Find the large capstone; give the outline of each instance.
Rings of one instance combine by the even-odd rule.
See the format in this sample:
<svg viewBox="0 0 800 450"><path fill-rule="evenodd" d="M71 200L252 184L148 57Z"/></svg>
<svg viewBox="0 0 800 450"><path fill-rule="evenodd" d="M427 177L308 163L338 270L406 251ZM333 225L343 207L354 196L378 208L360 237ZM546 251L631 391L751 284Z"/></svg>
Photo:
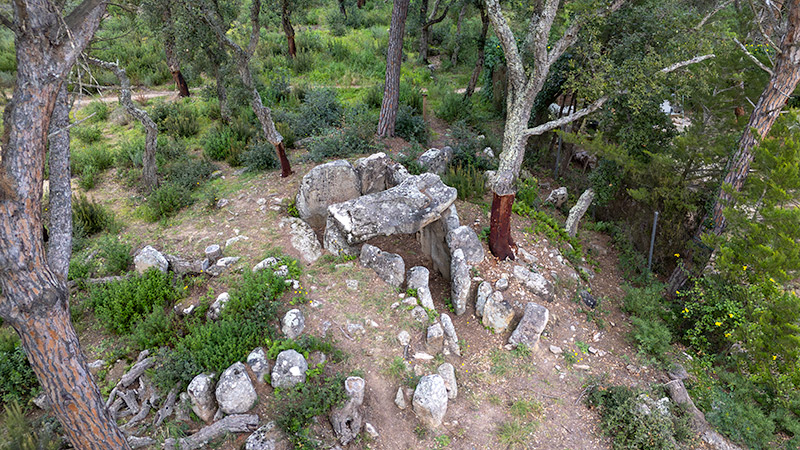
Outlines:
<svg viewBox="0 0 800 450"><path fill-rule="evenodd" d="M515 346L522 344L531 347L535 346L539 341L540 337L548 322L549 318L549 312L547 308L529 301L525 308L524 314L517 327L509 339L508 343Z"/></svg>
<svg viewBox="0 0 800 450"><path fill-rule="evenodd" d="M399 288L403 283L405 279L405 263L400 255L380 250L379 248L368 244L364 244L361 251L360 262L363 266L373 269L380 278L392 286Z"/></svg>
<svg viewBox="0 0 800 450"><path fill-rule="evenodd" d="M168 269L168 262L164 255L154 248L148 245L137 252L134 259L135 270L140 274L144 274L149 269L154 267L165 274Z"/></svg>
<svg viewBox="0 0 800 450"><path fill-rule="evenodd" d="M447 409L448 398L446 386L442 377L437 374L424 376L420 379L414 392L413 399L413 410L423 425L431 429L436 428L441 424Z"/></svg>
<svg viewBox="0 0 800 450"><path fill-rule="evenodd" d="M374 237L415 233L427 225L439 219L443 211L450 207L457 195L456 189L444 185L438 176L431 174L423 174L416 176L409 176L399 185L381 192L363 196L352 200L330 205L328 208L329 218L327 222L325 242L326 250L337 255L347 250L337 247L343 239L349 246L360 244ZM335 238L328 238L329 233L335 235Z"/></svg>
<svg viewBox="0 0 800 450"><path fill-rule="evenodd" d="M271 385L275 388L291 387L299 383L305 382L308 365L303 355L294 350L283 350L278 356L271 375Z"/></svg>
<svg viewBox="0 0 800 450"><path fill-rule="evenodd" d="M216 390L216 398L220 408L225 414L242 414L250 410L257 400L257 395L244 364L240 362L236 362L223 372L217 385Z"/></svg>
<svg viewBox="0 0 800 450"><path fill-rule="evenodd" d="M329 205L353 199L361 195L361 189L358 176L352 165L344 160L338 160L316 166L303 177L296 200L296 206L300 217L314 227L321 227L325 224L327 209Z"/></svg>

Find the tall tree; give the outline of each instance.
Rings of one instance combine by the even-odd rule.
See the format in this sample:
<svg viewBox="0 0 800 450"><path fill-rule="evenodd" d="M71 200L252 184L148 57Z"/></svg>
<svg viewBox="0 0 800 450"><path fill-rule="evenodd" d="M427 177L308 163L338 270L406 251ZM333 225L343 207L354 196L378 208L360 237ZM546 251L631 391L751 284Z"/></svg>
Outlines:
<svg viewBox="0 0 800 450"><path fill-rule="evenodd" d="M72 445L80 449L129 449L127 441L107 411L99 390L91 376L76 333L70 321L66 280L50 267L43 243L41 207L47 136L56 99L75 61L95 32L106 9L104 0L85 0L64 17L60 9L47 0L19 0L12 3L14 20L0 14L0 23L11 29L15 36L17 71L13 100L6 108L0 172L0 267L0 317L17 332L33 369Z"/></svg>
<svg viewBox="0 0 800 450"><path fill-rule="evenodd" d="M434 25L443 21L446 16L452 2L445 0L447 2L441 14L437 18L436 16L441 5L441 0L434 0L433 9L428 13L428 0L420 0L420 32L419 53L421 61L425 64L428 64L428 53L430 42L430 28Z"/></svg>
<svg viewBox="0 0 800 450"><path fill-rule="evenodd" d="M263 104L260 94L256 88L250 66L250 61L258 44L260 31L260 18L261 0L253 0L250 10L251 31L247 48L243 48L228 36L222 25L222 18L219 10L211 7L204 2L200 2L200 12L195 4L184 0L184 5L209 27L215 34L220 45L229 49L235 62L242 82L250 94L252 107L262 127L263 132L267 140L275 147L281 166L281 177L287 177L292 174L291 166L286 155L283 138L276 128L271 114L271 110Z"/></svg>
<svg viewBox="0 0 800 450"><path fill-rule="evenodd" d="M696 231L694 241L699 243L704 235L709 234L717 237L724 232L727 224L724 214L725 209L734 206L734 194L742 189L753 160L753 149L759 140L764 138L769 132L800 80L800 0L790 0L783 4L786 18L786 30L777 53L775 67L771 71L771 77L754 108L751 114L747 125L730 160L712 210ZM713 253L713 249L701 244L691 243L684 252L681 264L674 270L669 279L669 292L674 292L682 287L690 276L703 269Z"/></svg>
<svg viewBox="0 0 800 450"><path fill-rule="evenodd" d="M290 3L290 0L281 0L281 19L282 27L286 36L287 40L289 56L292 58L296 58L296 53L295 32L291 22L291 15L292 11Z"/></svg>
<svg viewBox="0 0 800 450"><path fill-rule="evenodd" d="M455 42L453 50L451 56L451 65L456 66L458 62L459 55L462 36L462 31L463 23L470 1L463 1L458 15L456 21L456 31L454 40Z"/></svg>
<svg viewBox="0 0 800 450"><path fill-rule="evenodd" d="M399 105L399 93L400 75L403 55L402 51L405 26L410 0L394 0L391 21L388 47L384 90L378 126L378 135L382 137L389 137L394 136L396 118Z"/></svg>
<svg viewBox="0 0 800 450"><path fill-rule="evenodd" d="M135 118L142 124L145 129L146 134L145 143L145 149L142 156L142 165L143 169L142 180L145 192L150 193L158 186L156 157L158 130L156 124L144 110L137 108L131 98L132 94L131 90L130 81L124 68L120 67L119 64L100 60L93 58L87 58L90 63L114 73L120 83L119 101L129 114Z"/></svg>
<svg viewBox="0 0 800 450"><path fill-rule="evenodd" d="M47 252L48 264L53 272L60 277L66 279L68 274L69 262L72 250L72 201L70 159L70 143L69 120L70 105L66 82L64 82L58 94L51 118L49 133L49 203L50 219L49 236Z"/></svg>
<svg viewBox="0 0 800 450"><path fill-rule="evenodd" d="M470 98L474 92L481 72L482 72L485 60L485 50L487 34L488 34L489 20L485 7L482 2L479 2L479 10L482 23L481 33L479 36L477 44L478 48L478 53L474 69L465 92L465 98Z"/></svg>

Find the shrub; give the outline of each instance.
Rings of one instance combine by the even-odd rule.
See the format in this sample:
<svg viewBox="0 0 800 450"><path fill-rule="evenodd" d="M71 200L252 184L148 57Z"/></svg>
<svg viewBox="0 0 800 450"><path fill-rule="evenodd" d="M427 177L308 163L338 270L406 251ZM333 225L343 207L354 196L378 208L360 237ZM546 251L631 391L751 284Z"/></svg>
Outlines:
<svg viewBox="0 0 800 450"><path fill-rule="evenodd" d="M150 221L155 221L172 216L183 207L191 205L194 202L189 190L181 186L169 183L163 185L151 193L147 201L147 208L145 211L145 218Z"/></svg>
<svg viewBox="0 0 800 450"><path fill-rule="evenodd" d="M19 404L14 401L6 405L5 413L2 419L3 428L2 439L0 443L0 450L57 450L62 448L62 439L59 432L60 424L51 417L46 416L35 420L27 418Z"/></svg>
<svg viewBox="0 0 800 450"><path fill-rule="evenodd" d="M318 162L326 158L341 158L353 155L371 152L375 149L374 140L375 124L371 116L364 110L359 109L348 112L345 127L330 135L321 137L314 140L308 146L311 159Z"/></svg>
<svg viewBox="0 0 800 450"><path fill-rule="evenodd" d="M107 120L109 113L109 109L108 105L104 102L100 101L91 101L87 106L84 111L87 116L94 114L94 116L88 121L93 122L102 122Z"/></svg>
<svg viewBox="0 0 800 450"><path fill-rule="evenodd" d="M690 434L688 426L688 418L675 415L671 408L669 414L662 414L651 400L646 410L642 405L650 398L648 392L621 386L606 387L595 385L590 388L586 401L590 407L600 409L600 425L605 434L612 438L614 449L668 450L680 448L677 443L684 441ZM660 393L653 398L662 398L664 393Z"/></svg>
<svg viewBox="0 0 800 450"><path fill-rule="evenodd" d="M482 198L485 192L485 186L486 182L484 174L474 167L468 166L465 168L459 165L454 167L451 165L442 177L442 181L448 186L456 188L458 192L458 198L463 200L478 199Z"/></svg>
<svg viewBox="0 0 800 450"><path fill-rule="evenodd" d="M258 171L273 170L279 168L280 164L275 153L275 147L268 142L260 141L251 143L241 157L241 163L251 171Z"/></svg>
<svg viewBox="0 0 800 450"><path fill-rule="evenodd" d="M161 166L173 161L185 158L186 156L186 147L184 140L176 138L172 136L159 135L157 139L157 148L156 152L157 164ZM142 145L142 151L144 148Z"/></svg>
<svg viewBox="0 0 800 450"><path fill-rule="evenodd" d="M95 314L103 325L109 330L119 334L125 334L130 332L136 324L153 311L153 308L163 308L169 305L178 297L177 292L171 280L171 276L153 268L143 275L95 286L91 289L87 305L94 310Z"/></svg>
<svg viewBox="0 0 800 450"><path fill-rule="evenodd" d="M144 136L138 136L121 140L118 147L118 151L114 155L114 162L116 166L121 168L140 167L142 166L142 160L145 147L145 140Z"/></svg>
<svg viewBox="0 0 800 450"><path fill-rule="evenodd" d="M306 50L300 49L297 53L295 57L291 60L291 64L292 68L297 75L303 74L309 72L312 68L314 64L314 59L310 52Z"/></svg>
<svg viewBox="0 0 800 450"><path fill-rule="evenodd" d="M208 131L203 137L203 152L206 157L212 160L218 161L226 158L230 154L234 139L232 130L228 127L224 126L219 126Z"/></svg>
<svg viewBox="0 0 800 450"><path fill-rule="evenodd" d="M428 129L427 124L421 115L416 114L416 110L408 106L403 105L399 107L395 127L395 133L399 136L408 141L415 141L423 144L427 143L428 137Z"/></svg>
<svg viewBox="0 0 800 450"><path fill-rule="evenodd" d="M114 218L113 214L100 204L88 199L85 195L73 196L72 201L73 227L73 235L78 238L91 236L103 231L114 231L119 228Z"/></svg>
<svg viewBox="0 0 800 450"><path fill-rule="evenodd" d="M106 235L103 239L99 241L99 248L98 256L103 260L104 264L103 274L109 275L124 273L133 262L133 257L131 253L132 248L130 244L126 243L111 235Z"/></svg>
<svg viewBox="0 0 800 450"><path fill-rule="evenodd" d="M27 404L28 400L38 394L39 384L34 373L22 348L19 338L13 330L7 328L0 331L0 398L3 404L7 406L13 402Z"/></svg>
<svg viewBox="0 0 800 450"><path fill-rule="evenodd" d="M748 448L756 450L774 448L770 443L773 439L773 435L775 431L775 425L771 418L761 409L759 404L754 400L752 391L744 390L744 395L738 393L738 391L726 392L719 388L714 388L712 396L712 407L706 414L707 420L717 429L735 441L746 444Z"/></svg>
<svg viewBox="0 0 800 450"><path fill-rule="evenodd" d="M330 89L315 89L307 93L296 117L294 127L298 136L309 136L316 135L334 126L340 125L344 111L334 91Z"/></svg>
<svg viewBox="0 0 800 450"><path fill-rule="evenodd" d="M442 98L441 104L439 106L436 111L436 115L440 118L448 122L453 122L466 119L471 115L471 104L469 99L465 99L463 95L452 92L447 92Z"/></svg>
<svg viewBox="0 0 800 450"><path fill-rule="evenodd" d="M281 406L276 421L277 425L286 433L295 448L315 448L314 442L309 433L309 427L314 417L326 414L333 408L342 404L348 398L344 388L345 375L340 374L329 378L316 377L312 378L291 388L275 390L275 398Z"/></svg>
<svg viewBox="0 0 800 450"><path fill-rule="evenodd" d="M82 142L86 144L91 144L96 142L102 139L102 130L98 125L93 124L91 125L86 125L74 127L70 130L70 134L75 137Z"/></svg>
<svg viewBox="0 0 800 450"><path fill-rule="evenodd" d="M168 134L177 137L190 137L196 135L199 130L199 125L197 121L197 113L193 106L185 101L179 101L174 103L160 103L156 105L151 113L151 117L158 127L159 132Z"/></svg>
<svg viewBox="0 0 800 450"><path fill-rule="evenodd" d="M216 170L216 166L207 160L203 159L185 158L166 167L167 178L167 182L188 190L194 190L209 179L210 175Z"/></svg>
<svg viewBox="0 0 800 450"><path fill-rule="evenodd" d="M165 312L164 308L158 305L154 305L152 311L141 319L133 328L132 335L134 343L140 348L145 349L154 349L168 344L176 335L174 327L175 315L171 308Z"/></svg>
<svg viewBox="0 0 800 450"><path fill-rule="evenodd" d="M71 169L73 174L81 175L88 171L94 170L96 172L101 172L113 166L114 162L114 155L107 151L107 148L97 145L91 145L87 146L76 146L72 149L70 157L71 163Z"/></svg>

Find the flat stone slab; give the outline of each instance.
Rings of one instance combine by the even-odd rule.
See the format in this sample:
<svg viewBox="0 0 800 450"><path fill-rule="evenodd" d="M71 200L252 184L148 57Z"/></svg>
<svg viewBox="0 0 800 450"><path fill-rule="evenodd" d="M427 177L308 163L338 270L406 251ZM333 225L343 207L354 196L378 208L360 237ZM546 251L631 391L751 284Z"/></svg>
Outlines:
<svg viewBox="0 0 800 450"><path fill-rule="evenodd" d="M428 173L415 176L409 176L399 185L381 192L367 195L351 200L329 206L325 240L326 250L338 255L343 249L339 248L328 248L343 244L355 245L362 243L374 237L416 233L425 226L439 219L442 213L452 205L457 195L456 189L446 186L437 175ZM328 235L336 235L335 239Z"/></svg>

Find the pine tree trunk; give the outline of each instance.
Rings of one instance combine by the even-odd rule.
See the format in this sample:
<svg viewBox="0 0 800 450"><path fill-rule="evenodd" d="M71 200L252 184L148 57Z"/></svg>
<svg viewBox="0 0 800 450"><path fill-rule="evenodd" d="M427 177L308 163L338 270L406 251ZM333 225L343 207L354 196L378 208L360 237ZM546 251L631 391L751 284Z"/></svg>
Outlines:
<svg viewBox="0 0 800 450"><path fill-rule="evenodd" d="M289 2L289 0L282 0L282 12L281 16L282 26L287 39L288 49L290 58L296 58L296 53L295 32L291 22L291 12Z"/></svg>
<svg viewBox="0 0 800 450"><path fill-rule="evenodd" d="M456 31L455 40L455 45L453 51L451 55L451 65L456 66L458 62L460 47L462 36L462 27L468 4L467 2L464 2L458 14Z"/></svg>
<svg viewBox="0 0 800 450"><path fill-rule="evenodd" d="M48 246L47 252L48 264L53 272L63 280L67 279L69 265L72 249L72 201L70 162L70 147L69 116L70 108L67 83L63 83L58 93L53 111L49 128L49 208L50 222Z"/></svg>
<svg viewBox="0 0 800 450"><path fill-rule="evenodd" d="M42 0L23 0L13 3L17 69L13 100L5 116L6 131L0 168L0 243L0 317L17 331L32 367L67 437L75 448L90 450L125 450L130 448L124 436L106 410L101 394L91 375L76 334L70 322L66 281L54 273L48 264L43 242L41 218L41 203L48 130L58 94L76 59L93 35L105 10L105 1L88 0L75 8L79 16L71 16L65 21L51 2ZM69 24L69 36L61 26Z"/></svg>
<svg viewBox="0 0 800 450"><path fill-rule="evenodd" d="M384 93L381 108L377 134L382 137L394 137L396 117L399 104L399 87L402 58L402 51L405 26L409 5L409 0L394 0L393 7L387 56L387 62Z"/></svg>
<svg viewBox="0 0 800 450"><path fill-rule="evenodd" d="M757 102L735 152L731 158L721 186L729 186L732 192L739 192L745 183L749 169L754 157L752 150L757 144L757 139L763 139L768 133L800 80L800 0L791 0L788 6L788 28L781 44L781 53L778 54L772 77ZM727 225L724 213L725 208L732 207L735 201L728 190L720 188L712 212L701 224L693 239L696 243L690 244L684 252L682 263L673 272L668 280L670 294L684 286L690 276L700 274L714 252L699 241L703 235L710 234L718 236L723 233Z"/></svg>
<svg viewBox="0 0 800 450"><path fill-rule="evenodd" d="M473 95L485 61L485 47L489 24L489 19L486 13L485 7L481 6L480 11L482 26L481 33L478 40L478 53L475 66L465 93L465 98L469 98Z"/></svg>

